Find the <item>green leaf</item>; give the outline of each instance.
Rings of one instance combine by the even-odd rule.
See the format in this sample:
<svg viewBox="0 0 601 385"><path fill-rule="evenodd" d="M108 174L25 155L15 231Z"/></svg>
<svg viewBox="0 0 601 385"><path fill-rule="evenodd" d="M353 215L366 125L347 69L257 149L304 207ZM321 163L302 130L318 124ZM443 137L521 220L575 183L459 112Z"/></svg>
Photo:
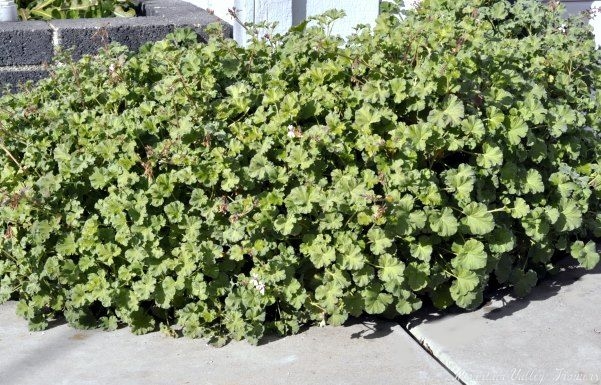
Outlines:
<svg viewBox="0 0 601 385"><path fill-rule="evenodd" d="M0 279L0 304L3 304L9 300L13 293L15 289L12 285L12 283L8 275L7 275ZM3 270L0 262L0 272Z"/></svg>
<svg viewBox="0 0 601 385"><path fill-rule="evenodd" d="M454 194L456 199L460 201L470 200L470 194L473 190L475 179L475 173L472 167L462 163L456 170L449 170L446 174L445 179L445 183L447 187L447 191Z"/></svg>
<svg viewBox="0 0 601 385"><path fill-rule="evenodd" d="M484 143L482 149L482 153L478 155L477 160L477 165L485 169L488 169L493 167L502 165L503 161L503 152L499 147Z"/></svg>
<svg viewBox="0 0 601 385"><path fill-rule="evenodd" d="M172 301L176 293L176 282L172 277L168 276L162 280L161 285L157 285L156 301L160 308L169 309L172 305Z"/></svg>
<svg viewBox="0 0 601 385"><path fill-rule="evenodd" d="M457 255L451 262L452 266L456 269L471 270L476 270L485 268L487 264L487 254L484 249L484 243L474 239L469 239L463 244L453 243L451 250Z"/></svg>
<svg viewBox="0 0 601 385"><path fill-rule="evenodd" d="M381 228L374 227L368 231L367 235L370 242L370 248L372 252L376 255L380 255L385 253L388 248L392 246L393 243L392 240L387 237L385 232Z"/></svg>
<svg viewBox="0 0 601 385"><path fill-rule="evenodd" d="M139 310L132 312L130 316L131 320L129 324L132 332L137 335L145 334L155 330L156 322L154 318L143 310L139 308Z"/></svg>
<svg viewBox="0 0 601 385"><path fill-rule="evenodd" d="M427 143L428 139L432 136L433 132L432 127L426 124L420 123L422 124L418 124L410 126L407 133L408 138L412 140L413 144L417 150L421 151L425 150Z"/></svg>
<svg viewBox="0 0 601 385"><path fill-rule="evenodd" d="M558 231L562 231L561 232L574 230L580 228L582 224L582 212L579 207L577 203L571 200L562 199L560 204L561 208L561 212L559 217L555 225Z"/></svg>
<svg viewBox="0 0 601 385"><path fill-rule="evenodd" d="M321 306L325 308L329 312L334 312L338 305L339 301L343 294L342 288L334 283L329 281L327 284L318 286L315 290L315 297L319 302Z"/></svg>
<svg viewBox="0 0 601 385"><path fill-rule="evenodd" d="M75 60L59 53L46 80L2 94L0 106L0 301L19 300L18 311L37 330L61 313L74 327L131 327L136 334L158 328L172 336L176 324L186 336L204 338L219 345L236 338L256 343L267 329L292 334L311 320L336 325L367 312L391 317L416 311L426 295L440 309L455 305L470 309L482 302L484 289L500 283L525 296L542 273L557 271L557 258L568 250L587 269L597 265L600 257L591 241L601 234L601 101L598 51L586 22L564 22L558 11L531 0L521 0L514 6L502 1L422 1L419 10L382 15L373 28L363 26L342 41L330 28L338 12L329 12L285 33L254 39L245 48L224 37L220 24L199 32L187 27L133 51L120 44L106 45L103 28L97 33L98 53ZM79 17L115 16L131 12L130 0L73 0L18 0L20 16ZM249 26L249 36L262 36L269 26Z"/></svg>
<svg viewBox="0 0 601 385"><path fill-rule="evenodd" d="M487 209L485 204L473 202L464 207L463 212L466 216L461 221L464 225L468 226L471 233L475 235L482 235L487 234L495 228L495 224L493 216Z"/></svg>
<svg viewBox="0 0 601 385"><path fill-rule="evenodd" d="M548 207L548 205L545 209L545 215L546 217L549 221L549 223L554 224L558 221L560 217L560 213L558 209L554 207Z"/></svg>
<svg viewBox="0 0 601 385"><path fill-rule="evenodd" d="M76 254L77 250L77 245L75 241L75 237L73 233L69 233L61 242L57 244L55 248L56 252L64 256L68 256Z"/></svg>
<svg viewBox="0 0 601 385"><path fill-rule="evenodd" d="M343 302L346 309L350 315L356 317L360 316L363 312L364 306L364 301L362 295L356 292L347 295L343 298Z"/></svg>
<svg viewBox="0 0 601 385"><path fill-rule="evenodd" d="M505 116L502 111L495 107L489 107L488 109L487 107L488 123L490 129L495 130L503 125L503 124L505 120Z"/></svg>
<svg viewBox="0 0 601 385"><path fill-rule="evenodd" d="M292 279L289 284L285 288L284 293L286 301L291 305L292 305L294 309L300 309L307 297L306 291L302 288L300 283L297 279Z"/></svg>
<svg viewBox="0 0 601 385"><path fill-rule="evenodd" d="M525 138L528 132L528 126L526 122L520 117L513 115L509 117L508 130L507 135L510 144L515 145L519 144L523 138Z"/></svg>
<svg viewBox="0 0 601 385"><path fill-rule="evenodd" d="M138 298L142 300L150 298L151 294L154 292L156 283L156 278L149 274L144 274L140 280L135 282L132 286L133 292L136 296Z"/></svg>
<svg viewBox="0 0 601 385"><path fill-rule="evenodd" d="M376 110L375 110L369 105L364 105L359 109L358 109L355 115L355 125L359 131L367 133L371 132L370 126L375 123L379 122L381 118L381 114Z"/></svg>
<svg viewBox="0 0 601 385"><path fill-rule="evenodd" d="M185 208L183 203L178 201L170 203L164 207L164 210L168 220L172 223L178 223L182 221Z"/></svg>
<svg viewBox="0 0 601 385"><path fill-rule="evenodd" d="M285 216L280 214L274 222L274 229L279 232L283 235L290 235L295 227L296 221L296 217L292 215Z"/></svg>
<svg viewBox="0 0 601 385"><path fill-rule="evenodd" d="M451 208L443 208L441 212L433 212L429 217L429 221L431 230L443 237L448 237L454 235L457 231L458 223L452 212Z"/></svg>
<svg viewBox="0 0 601 385"><path fill-rule="evenodd" d="M344 324L347 320L349 315L346 311L336 310L328 319L327 321L329 325L336 326L340 326Z"/></svg>
<svg viewBox="0 0 601 385"><path fill-rule="evenodd" d="M390 80L390 85L392 93L394 96L394 102L398 104L399 103L403 102L408 96L406 92L406 83L405 79L397 78L395 78Z"/></svg>
<svg viewBox="0 0 601 385"><path fill-rule="evenodd" d="M378 274L379 278L384 282L394 281L403 282L403 274L405 267L404 263L398 259L389 254L386 254L379 257L378 263L379 267Z"/></svg>
<svg viewBox="0 0 601 385"><path fill-rule="evenodd" d="M456 278L451 285L450 290L451 297L456 303L460 307L467 309L477 306L482 300L482 294L479 288L480 281L478 275L472 271L466 270L458 270L456 273Z"/></svg>
<svg viewBox="0 0 601 385"><path fill-rule="evenodd" d="M544 184L542 180L542 177L538 171L533 169L528 170L525 182L523 186L523 191L526 193L539 193L544 192L545 188Z"/></svg>
<svg viewBox="0 0 601 385"><path fill-rule="evenodd" d="M570 252L572 257L579 261L581 266L588 270L592 270L599 262L600 256L596 249L596 245L593 241L588 241L585 245L583 241L577 241L572 244Z"/></svg>
<svg viewBox="0 0 601 385"><path fill-rule="evenodd" d="M275 170L274 164L270 161L262 154L257 154L252 158L248 167L248 175L259 180L266 180L269 176L274 174Z"/></svg>
<svg viewBox="0 0 601 385"><path fill-rule="evenodd" d="M463 132L467 135L479 140L485 135L486 132L483 121L479 119L472 115L473 116L467 116L467 118L462 121ZM484 145L487 146L487 144Z"/></svg>
<svg viewBox="0 0 601 385"><path fill-rule="evenodd" d="M422 305L422 301L416 298L412 298L408 299L399 299L395 307L397 312L402 315L410 314L420 309Z"/></svg>
<svg viewBox="0 0 601 385"><path fill-rule="evenodd" d="M445 106L444 113L448 123L455 125L459 124L464 116L464 106L462 102L455 95L451 95L445 102Z"/></svg>
<svg viewBox="0 0 601 385"><path fill-rule="evenodd" d="M492 18L498 20L502 20L506 18L508 14L508 7L506 3L493 3L493 4L490 9L491 9L491 14Z"/></svg>
<svg viewBox="0 0 601 385"><path fill-rule="evenodd" d="M517 269L512 272L511 277L511 281L514 285L514 292L517 297L523 297L527 295L532 289L536 284L538 279L537 275L534 271L530 270L527 272L522 271L524 270Z"/></svg>
<svg viewBox="0 0 601 385"><path fill-rule="evenodd" d="M505 227L496 227L486 238L486 243L489 250L493 253L499 254L508 252L514 249L516 244L516 238L512 231Z"/></svg>
<svg viewBox="0 0 601 385"><path fill-rule="evenodd" d="M418 291L424 289L427 285L430 272L430 265L427 263L420 263L412 262L407 265L405 269L405 273L406 279L410 288L414 291Z"/></svg>
<svg viewBox="0 0 601 385"><path fill-rule="evenodd" d="M526 216L526 215L530 213L530 207L526 201L523 198L519 197L515 199L513 209L511 210L511 214L513 218L522 218Z"/></svg>
<svg viewBox="0 0 601 385"><path fill-rule="evenodd" d="M122 8L124 7L117 5L119 6L115 6L114 12L113 12L115 16L120 17L135 17L136 15L136 13L134 9L127 10L127 11Z"/></svg>
<svg viewBox="0 0 601 385"><path fill-rule="evenodd" d="M321 268L329 265L336 260L336 252L333 246L330 243L332 238L328 235L324 235L320 234L316 236L306 236L303 243L301 245L301 252L304 254L309 256L309 258L316 268Z"/></svg>
<svg viewBox="0 0 601 385"><path fill-rule="evenodd" d="M496 277L498 282L502 284L508 281L510 277L512 271L513 259L510 255L504 253L498 261L495 270Z"/></svg>
<svg viewBox="0 0 601 385"><path fill-rule="evenodd" d="M362 253L360 247L353 245L338 253L338 262L343 269L348 270L358 270L362 268L365 264L366 258Z"/></svg>
<svg viewBox="0 0 601 385"><path fill-rule="evenodd" d="M430 261L433 248L432 244L430 239L425 237L420 237L418 241L410 244L410 250L411 256L415 258L426 262Z"/></svg>
<svg viewBox="0 0 601 385"><path fill-rule="evenodd" d="M362 287L366 286L374 279L375 275L374 268L366 264L364 267L352 273L353 280L357 286Z"/></svg>
<svg viewBox="0 0 601 385"><path fill-rule="evenodd" d="M313 208L313 203L316 203L318 201L318 197L317 193L313 187L309 186L301 186L293 188L288 196L285 200L286 201L286 205L290 213L294 213L307 214L311 212Z"/></svg>
<svg viewBox="0 0 601 385"><path fill-rule="evenodd" d="M362 296L364 301L366 313L371 314L379 314L383 313L386 309L393 301L393 296L387 293L381 292L381 287L378 285L371 285L362 291Z"/></svg>
<svg viewBox="0 0 601 385"><path fill-rule="evenodd" d="M441 285L436 287L433 291L430 292L430 296L432 300L433 305L438 309L445 309L452 305L454 301L452 297L450 292L449 287Z"/></svg>

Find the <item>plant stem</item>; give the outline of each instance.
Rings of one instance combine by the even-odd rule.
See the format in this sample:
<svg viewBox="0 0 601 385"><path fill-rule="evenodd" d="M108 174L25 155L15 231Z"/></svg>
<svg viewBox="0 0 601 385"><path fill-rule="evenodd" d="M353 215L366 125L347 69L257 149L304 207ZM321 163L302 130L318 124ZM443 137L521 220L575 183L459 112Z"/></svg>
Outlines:
<svg viewBox="0 0 601 385"><path fill-rule="evenodd" d="M19 167L20 171L24 173L25 172L24 169L17 159L15 158L4 144L3 142L0 142L0 147L15 164Z"/></svg>

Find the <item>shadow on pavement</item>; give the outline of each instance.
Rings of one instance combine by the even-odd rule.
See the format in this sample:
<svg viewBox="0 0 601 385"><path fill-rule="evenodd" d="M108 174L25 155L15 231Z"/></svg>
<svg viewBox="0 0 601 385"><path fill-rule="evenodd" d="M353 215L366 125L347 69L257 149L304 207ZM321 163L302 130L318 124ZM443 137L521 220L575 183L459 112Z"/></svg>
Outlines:
<svg viewBox="0 0 601 385"><path fill-rule="evenodd" d="M61 326L67 324L67 322L65 318L63 317L59 317L55 319L49 321L46 330L53 329L53 328Z"/></svg>
<svg viewBox="0 0 601 385"><path fill-rule="evenodd" d="M345 326L349 326L359 324L363 325L365 328L358 332L351 334L351 339L357 339L361 338L366 339L374 339L381 338L385 337L389 335L393 332L393 327L397 324L390 321L386 320L369 317L360 317L359 319L354 319Z"/></svg>
<svg viewBox="0 0 601 385"><path fill-rule="evenodd" d="M503 287L485 292L483 304L475 310L485 310L483 317L490 320L497 320L511 315L525 308L532 302L545 300L556 295L562 290L569 290L569 286L580 279L583 275L601 274L601 263L592 270L586 270L578 266L578 262L569 257L556 263L561 270L556 274L543 277L529 295L524 298L517 298L513 296L511 288ZM424 307L413 314L399 318L399 322L405 329L409 330L421 324L435 321L451 315L465 313L466 311L455 306L442 311L435 308L430 304L424 304Z"/></svg>
<svg viewBox="0 0 601 385"><path fill-rule="evenodd" d="M500 301L502 305L501 307L496 307L484 305L482 309L486 311L483 318L494 320L509 316L527 307L531 302L538 301L543 301L556 295L562 290L569 290L569 286L585 275L601 274L601 264L597 265L593 270L586 270L578 266L578 262L570 258L559 263L561 271L554 275L549 275L540 280L537 285L527 297L523 298L516 298L511 295L511 289L505 288L490 295L490 299Z"/></svg>
<svg viewBox="0 0 601 385"><path fill-rule="evenodd" d="M341 328L347 328L359 325L363 326L362 330L355 332L350 335L350 339L366 339L366 340L382 338L387 336L394 332L393 328L399 324L394 320L389 320L384 318L364 315L357 318L351 317L344 324ZM259 342L259 346L278 341L287 336L281 336L274 334L266 334ZM302 326L297 334L301 334L313 327L317 327L310 324Z"/></svg>

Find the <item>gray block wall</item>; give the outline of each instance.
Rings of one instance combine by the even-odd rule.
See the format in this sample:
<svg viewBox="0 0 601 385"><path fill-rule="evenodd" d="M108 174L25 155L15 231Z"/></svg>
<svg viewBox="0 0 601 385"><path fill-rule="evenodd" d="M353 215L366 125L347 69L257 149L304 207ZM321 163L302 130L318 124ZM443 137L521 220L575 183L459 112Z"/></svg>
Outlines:
<svg viewBox="0 0 601 385"><path fill-rule="evenodd" d="M34 21L0 22L0 94L7 85L13 90L29 80L36 81L47 75L47 68L58 49L72 49L73 57L78 58L85 54L93 54L101 47L110 42L120 42L135 51L144 43L161 39L178 27L190 27L196 30L201 40L206 38L204 31L208 24L218 22L222 24L225 36L232 36L232 29L230 25L206 11L181 0L140 0L144 16L132 18L112 18Z"/></svg>

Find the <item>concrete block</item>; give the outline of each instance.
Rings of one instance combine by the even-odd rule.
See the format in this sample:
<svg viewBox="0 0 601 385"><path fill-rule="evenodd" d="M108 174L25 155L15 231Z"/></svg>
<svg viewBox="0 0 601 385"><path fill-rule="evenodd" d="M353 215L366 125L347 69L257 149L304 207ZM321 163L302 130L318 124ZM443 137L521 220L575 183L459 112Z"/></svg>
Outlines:
<svg viewBox="0 0 601 385"><path fill-rule="evenodd" d="M19 89L19 85L25 84L27 81L31 81L35 82L47 76L49 71L36 67L24 67L22 68L0 68L0 94L4 93L4 87L9 86L11 91L16 91Z"/></svg>
<svg viewBox="0 0 601 385"><path fill-rule="evenodd" d="M29 22L0 22L0 66L29 65L41 64L50 61L54 54L52 42L52 30L47 23L40 21L31 21Z"/></svg>
<svg viewBox="0 0 601 385"><path fill-rule="evenodd" d="M143 3L143 8L147 17L157 16L162 17L171 17L174 15L183 15L187 14L191 12L197 12L199 8L185 1L177 0L148 0Z"/></svg>
<svg viewBox="0 0 601 385"><path fill-rule="evenodd" d="M98 19L54 20L49 22L57 31L59 46L63 49L72 49L72 56L77 59L86 54L94 54L101 47L112 42L118 42L125 45L132 50L137 50L143 43L160 40L173 30L173 24L164 18L156 17L140 17L135 19L106 18Z"/></svg>
<svg viewBox="0 0 601 385"><path fill-rule="evenodd" d="M144 4L147 16L128 19L122 18L112 18L65 20L53 20L48 23L56 30L60 47L64 49L73 49L73 58L79 58L85 54L94 54L100 47L112 42L117 42L125 45L132 50L138 50L143 43L161 40L169 33L178 27L191 27L195 29L201 38L205 38L204 29L210 23L223 23L225 36L231 36L231 28L221 20L205 11L180 0L166 0L164 1L149 1Z"/></svg>

